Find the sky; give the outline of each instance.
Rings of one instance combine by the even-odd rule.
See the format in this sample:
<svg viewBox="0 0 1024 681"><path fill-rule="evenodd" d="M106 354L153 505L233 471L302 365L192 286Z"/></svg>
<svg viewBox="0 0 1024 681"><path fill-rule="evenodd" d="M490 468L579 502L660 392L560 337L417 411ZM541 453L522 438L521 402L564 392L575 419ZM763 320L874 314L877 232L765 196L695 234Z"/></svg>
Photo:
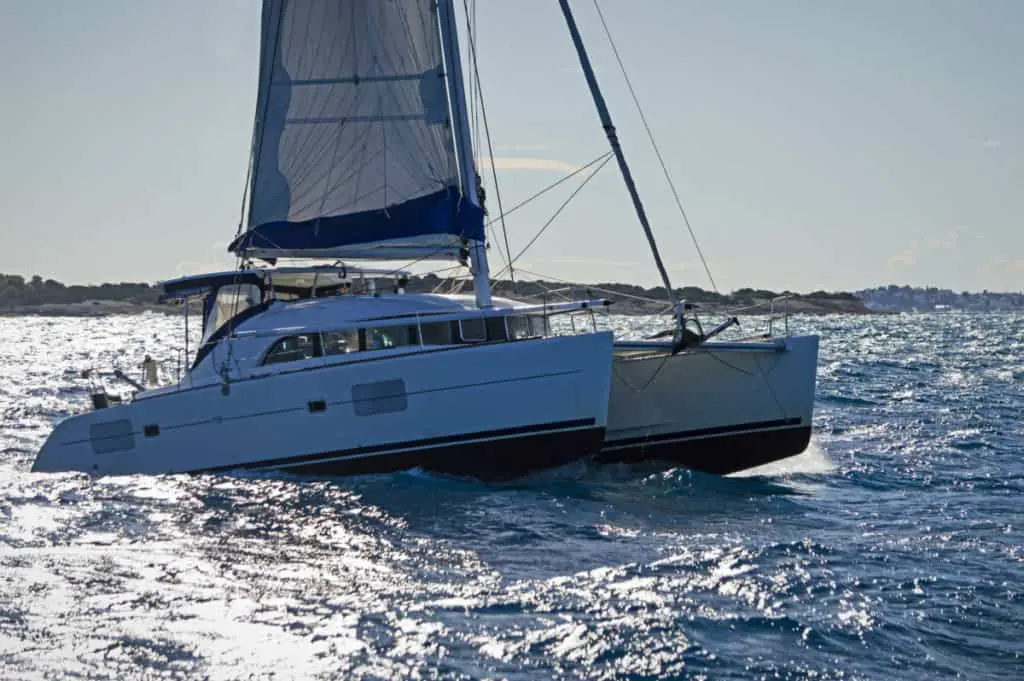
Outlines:
<svg viewBox="0 0 1024 681"><path fill-rule="evenodd" d="M1018 0L600 0L602 10L719 289L848 290L892 283L975 290L1024 290L1024 3ZM238 227L255 101L260 3L255 0L2 0L0 15L0 272L50 277L69 283L160 280L234 265L225 248ZM609 150L556 0L478 0L476 37L479 65L504 206L508 208ZM650 253L615 163L609 163L575 198L519 262L524 272L581 282L660 283ZM572 4L674 285L710 287L590 0ZM509 216L507 223L513 253L525 246L576 186L571 181ZM498 213L489 182L490 212Z"/></svg>

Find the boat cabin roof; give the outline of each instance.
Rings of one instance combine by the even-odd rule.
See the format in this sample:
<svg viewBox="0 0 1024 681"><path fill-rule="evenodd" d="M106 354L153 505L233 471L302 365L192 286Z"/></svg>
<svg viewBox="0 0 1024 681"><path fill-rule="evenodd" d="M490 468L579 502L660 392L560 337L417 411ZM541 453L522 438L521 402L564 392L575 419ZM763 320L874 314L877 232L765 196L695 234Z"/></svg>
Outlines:
<svg viewBox="0 0 1024 681"><path fill-rule="evenodd" d="M395 294L385 293L376 295L343 295L284 302L280 301L271 303L266 310L239 323L234 334L276 332L283 333L291 330L342 328L354 323L378 322L382 325L403 320L416 319L464 317L473 313L483 316L500 314L519 309L535 311L536 306L525 305L509 299L493 298L493 308L482 310L476 307L475 298L471 295L416 293Z"/></svg>
<svg viewBox="0 0 1024 681"><path fill-rule="evenodd" d="M344 265L316 265L318 266L258 268L206 273L160 282L163 289L162 300L172 301L207 295L224 286L247 284L255 285L262 290L272 289L279 292L297 294L303 297L315 289L327 289L358 280L376 277L398 279L410 277L409 272L394 269L353 267Z"/></svg>

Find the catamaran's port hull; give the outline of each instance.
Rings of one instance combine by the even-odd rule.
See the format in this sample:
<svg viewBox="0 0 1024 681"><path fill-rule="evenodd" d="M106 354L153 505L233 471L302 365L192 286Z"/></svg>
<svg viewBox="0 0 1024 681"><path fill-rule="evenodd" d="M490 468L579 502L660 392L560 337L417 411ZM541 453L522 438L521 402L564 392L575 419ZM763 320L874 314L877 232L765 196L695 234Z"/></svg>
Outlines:
<svg viewBox="0 0 1024 681"><path fill-rule="evenodd" d="M491 479L511 478L583 458L600 448L606 427L611 376L612 335L608 333L461 346L374 357L360 352L331 363L263 376L177 390L74 416L59 423L39 453L32 470L42 472L81 471L97 475L147 474L247 470L341 475L388 472L417 467L437 472Z"/></svg>
<svg viewBox="0 0 1024 681"><path fill-rule="evenodd" d="M633 463L645 461L657 461L722 476L803 453L809 443L815 390L818 343L817 336L802 336L761 343L712 343L674 356L665 351L645 352L627 344L616 347L607 433L598 461Z"/></svg>

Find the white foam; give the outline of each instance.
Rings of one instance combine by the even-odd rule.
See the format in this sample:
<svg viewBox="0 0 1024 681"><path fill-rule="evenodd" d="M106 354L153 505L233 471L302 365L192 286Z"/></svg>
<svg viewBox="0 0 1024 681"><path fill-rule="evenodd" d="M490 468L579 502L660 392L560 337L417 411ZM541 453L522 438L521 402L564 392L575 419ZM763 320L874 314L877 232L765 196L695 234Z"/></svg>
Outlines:
<svg viewBox="0 0 1024 681"><path fill-rule="evenodd" d="M813 437L808 447L803 453L796 456L749 469L732 474L727 477L781 477L796 474L824 474L835 470L835 465L818 442Z"/></svg>

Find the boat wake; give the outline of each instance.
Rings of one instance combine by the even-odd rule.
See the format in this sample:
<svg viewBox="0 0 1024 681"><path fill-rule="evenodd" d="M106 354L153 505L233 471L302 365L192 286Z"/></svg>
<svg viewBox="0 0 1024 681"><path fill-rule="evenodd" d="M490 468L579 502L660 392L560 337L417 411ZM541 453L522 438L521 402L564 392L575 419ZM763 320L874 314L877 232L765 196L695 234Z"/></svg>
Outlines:
<svg viewBox="0 0 1024 681"><path fill-rule="evenodd" d="M726 477L733 478L766 477L786 477L794 475L821 475L829 473L835 470L835 464L816 439L812 439L808 447L802 454L785 459L731 474Z"/></svg>

